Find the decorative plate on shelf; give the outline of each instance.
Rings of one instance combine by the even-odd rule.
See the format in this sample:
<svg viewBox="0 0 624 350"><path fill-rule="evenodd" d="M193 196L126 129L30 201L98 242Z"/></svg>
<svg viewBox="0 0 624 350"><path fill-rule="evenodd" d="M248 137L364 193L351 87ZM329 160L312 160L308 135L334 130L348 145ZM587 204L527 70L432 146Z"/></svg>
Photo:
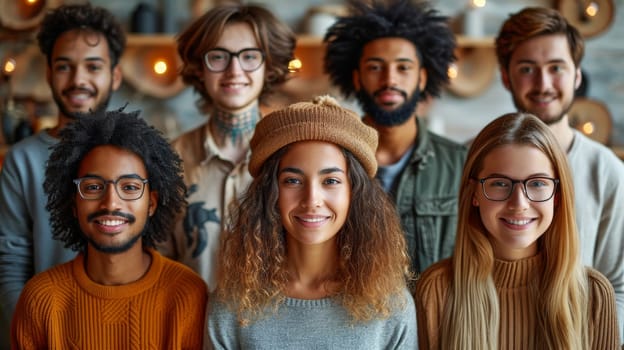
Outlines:
<svg viewBox="0 0 624 350"><path fill-rule="evenodd" d="M580 34L587 38L595 36L605 31L612 23L614 16L614 5L613 0L558 0L557 8L568 21L579 30Z"/></svg>
<svg viewBox="0 0 624 350"><path fill-rule="evenodd" d="M37 0L33 1L21 0L0 0L0 26L11 30L20 31L30 30L36 27L42 20L47 10L48 9L57 7L63 4L63 0Z"/></svg>
<svg viewBox="0 0 624 350"><path fill-rule="evenodd" d="M173 36L163 35L129 35L127 47L120 61L120 66L123 74L124 80L134 87L137 91L146 95L158 98L168 98L176 95L182 91L185 87L178 73L181 62L176 50L176 44Z"/></svg>
<svg viewBox="0 0 624 350"><path fill-rule="evenodd" d="M609 143L612 129L612 121L610 113L606 105L600 101L584 97L577 97L574 102L568 114L570 125L592 139L605 145Z"/></svg>

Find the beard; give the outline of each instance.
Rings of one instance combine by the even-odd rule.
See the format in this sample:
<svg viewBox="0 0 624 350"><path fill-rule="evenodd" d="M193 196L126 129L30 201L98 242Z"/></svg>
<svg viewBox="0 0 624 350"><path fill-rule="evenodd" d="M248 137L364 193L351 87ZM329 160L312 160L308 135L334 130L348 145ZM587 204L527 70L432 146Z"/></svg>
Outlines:
<svg viewBox="0 0 624 350"><path fill-rule="evenodd" d="M86 239L91 246L98 251L103 253L110 254L118 254L123 253L127 251L134 246L143 235L143 233L141 232L125 242L120 245L112 246L102 245L98 243L90 237L86 235Z"/></svg>
<svg viewBox="0 0 624 350"><path fill-rule="evenodd" d="M135 245L144 234L148 222L146 222L143 230L139 233L133 236L125 242L117 245L104 245L97 242L88 235L84 234L83 235L90 245L99 252L110 254L119 254L127 251ZM90 222L96 220L100 216L109 214L125 218L131 224L137 220L134 215L117 211L110 212L106 210L102 210L97 212L92 213L87 216L87 220Z"/></svg>
<svg viewBox="0 0 624 350"><path fill-rule="evenodd" d="M408 99L407 92L391 87L389 88L385 88L375 91L371 96L364 88L356 92L356 96L361 105L364 112L373 119L376 124L389 127L403 124L413 115L418 103L421 99L421 93L419 88L417 86ZM399 93L404 96L405 102L395 110L387 111L382 108L375 102L374 97L386 90L391 90Z"/></svg>
<svg viewBox="0 0 624 350"><path fill-rule="evenodd" d="M560 114L553 116L548 115L543 112L533 111L525 107L522 102L513 89L510 89L513 101L516 108L519 112L533 114L546 124L550 126L556 124L562 120L569 112L572 107L574 101L574 97L567 101L562 104L562 108ZM573 92L571 96L574 96Z"/></svg>
<svg viewBox="0 0 624 350"><path fill-rule="evenodd" d="M87 112L77 111L73 112L66 106L63 100L61 95L69 92L73 90L81 90L89 93L93 95L94 93L83 88L76 87L72 87L63 91L59 94L57 90L52 89L52 97L58 108L60 113L61 114L71 119L77 119L79 115L86 113ZM96 105L95 108L89 108L89 112L102 111L106 109L110 101L112 93L112 81L106 94L103 98L101 102Z"/></svg>

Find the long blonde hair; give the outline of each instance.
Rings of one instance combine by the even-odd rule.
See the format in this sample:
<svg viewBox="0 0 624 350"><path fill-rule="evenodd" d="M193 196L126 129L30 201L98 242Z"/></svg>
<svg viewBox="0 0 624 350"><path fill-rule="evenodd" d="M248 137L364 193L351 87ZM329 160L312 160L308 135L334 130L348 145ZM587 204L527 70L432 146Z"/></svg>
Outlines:
<svg viewBox="0 0 624 350"><path fill-rule="evenodd" d="M468 153L463 172L459 200L458 228L454 253L452 260L453 276L441 326L445 333L441 340L441 349L494 349L498 348L500 310L497 293L492 276L494 261L493 250L479 215L478 208L472 205L472 199L477 188L473 180L482 168L484 158L494 149L503 145L526 145L537 148L548 157L560 182L556 195L553 222L538 241L543 257L543 270L536 289L539 310L536 339L541 339L539 346L544 349L584 349L588 347L587 317L587 301L588 297L586 275L580 263L579 240L574 216L573 191L572 180L565 155L548 127L535 116L523 113L513 113L501 116L486 126L475 139Z"/></svg>

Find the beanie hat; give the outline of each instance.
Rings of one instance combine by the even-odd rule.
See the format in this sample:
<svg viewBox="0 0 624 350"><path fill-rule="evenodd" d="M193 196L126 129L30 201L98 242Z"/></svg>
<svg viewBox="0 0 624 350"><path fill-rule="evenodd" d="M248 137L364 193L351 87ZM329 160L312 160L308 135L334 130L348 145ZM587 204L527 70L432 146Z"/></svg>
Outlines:
<svg viewBox="0 0 624 350"><path fill-rule="evenodd" d="M350 151L359 161L369 176L373 178L377 170L377 165L375 154L378 143L378 136L376 130L364 124L359 116L353 111L340 107L335 99L327 95L317 97L311 102L296 103L282 109L274 111L261 119L256 126L254 134L250 142L251 154L249 165L249 172L254 178L258 176L263 163L274 153L286 145L300 141L324 141L333 143Z"/></svg>

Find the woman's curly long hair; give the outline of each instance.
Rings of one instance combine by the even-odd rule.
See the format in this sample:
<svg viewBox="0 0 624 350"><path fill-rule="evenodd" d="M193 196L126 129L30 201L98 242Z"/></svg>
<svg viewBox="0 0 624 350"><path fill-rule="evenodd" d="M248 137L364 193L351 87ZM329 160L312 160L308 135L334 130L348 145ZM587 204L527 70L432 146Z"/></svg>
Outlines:
<svg viewBox="0 0 624 350"><path fill-rule="evenodd" d="M356 322L387 317L398 307L404 305L403 291L411 280L406 244L400 222L392 202L377 182L369 177L357 159L349 151L342 149L347 161L348 176L351 186L351 202L347 219L337 236L339 266L333 279L340 284L336 297ZM244 325L261 317L271 310L276 311L285 297L283 292L289 280L287 265L285 234L278 206L279 189L277 180L280 160L289 146L285 146L270 157L263 165L260 173L254 180L240 203L232 206L229 228L222 236L217 276L217 296L236 311L240 323Z"/></svg>
<svg viewBox="0 0 624 350"><path fill-rule="evenodd" d="M337 86L345 97L350 97L355 91L352 73L359 68L359 62L364 46L375 39L394 37L403 38L413 43L423 66L427 73L427 82L421 97L433 96L438 97L443 86L449 82L448 73L448 67L456 59L454 53L456 44L454 35L448 25L448 18L439 14L436 10L429 8L429 4L423 1L412 5L409 0L373 1L372 2L350 1L352 11L350 16L340 18L326 33L324 40L327 44L324 66L333 84Z"/></svg>
<svg viewBox="0 0 624 350"><path fill-rule="evenodd" d="M76 186L72 181L77 177L79 166L86 155L93 149L100 146L111 145L130 151L138 156L143 160L149 179L149 190L158 192L157 209L147 222L142 237L143 246L153 247L156 242L163 241L173 228L173 218L186 204L184 195L186 188L182 178L181 160L161 133L139 117L139 111L124 114L123 109L108 112L100 111L79 115L77 119L60 132L61 141L54 147L46 168L46 178L44 184L44 190L48 196L47 209L50 213L53 237L64 242L66 247L78 251L83 251L88 245L74 214L75 199L77 192Z"/></svg>

